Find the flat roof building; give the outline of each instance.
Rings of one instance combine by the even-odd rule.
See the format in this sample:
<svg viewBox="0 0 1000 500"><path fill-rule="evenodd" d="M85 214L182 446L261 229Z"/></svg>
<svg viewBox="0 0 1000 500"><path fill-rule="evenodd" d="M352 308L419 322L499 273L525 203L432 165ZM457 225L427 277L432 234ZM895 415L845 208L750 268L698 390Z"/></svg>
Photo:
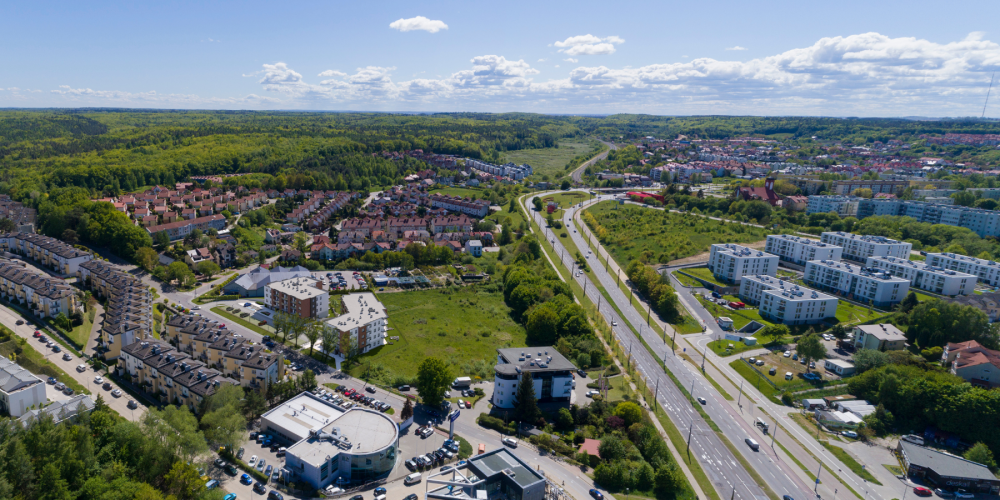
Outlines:
<svg viewBox="0 0 1000 500"><path fill-rule="evenodd" d="M830 291L861 303L880 308L888 308L900 302L909 291L909 280L893 276L885 272L842 262L828 261L810 261L806 266L803 278L806 283L821 290Z"/></svg>
<svg viewBox="0 0 1000 500"><path fill-rule="evenodd" d="M497 349L498 354L495 369L495 383L492 402L497 407L507 409L514 408L518 385L524 372L530 373L534 383L534 392L539 402L558 401L570 402L574 383L573 372L577 368L553 347L527 347L523 348L507 348Z"/></svg>
<svg viewBox="0 0 1000 500"><path fill-rule="evenodd" d="M840 231L836 232L822 232L821 237L821 242L842 247L842 257L860 262L866 262L868 257L877 256L887 256L908 259L912 248L912 244L891 239L880 236L860 235Z"/></svg>
<svg viewBox="0 0 1000 500"><path fill-rule="evenodd" d="M978 280L993 286L1000 286L1000 265L996 261L984 259L952 253L927 253L925 262L930 265L936 266L955 271L970 274L976 276Z"/></svg>
<svg viewBox="0 0 1000 500"><path fill-rule="evenodd" d="M336 330L339 334L340 343L337 347L341 353L345 353L354 345L360 354L385 344L387 328L387 316L385 307L372 292L365 292L346 295L342 295L341 306L341 315L325 321L326 327ZM335 346L323 346L323 350L329 352Z"/></svg>
<svg viewBox="0 0 1000 500"><path fill-rule="evenodd" d="M779 260L778 256L749 248L741 245L731 244L713 244L710 248L710 255L708 263L708 267L717 279L731 283L739 283L744 275L764 275L775 276Z"/></svg>
<svg viewBox="0 0 1000 500"><path fill-rule="evenodd" d="M978 492L996 494L1000 491L1000 480L995 477L987 466L956 456L905 441L900 440L896 449L906 469L906 475L922 478L935 486L951 490L962 488L972 492Z"/></svg>
<svg viewBox="0 0 1000 500"><path fill-rule="evenodd" d="M792 235L784 234L780 235L767 235L765 251L778 256L780 260L804 266L809 260L829 260L840 261L843 249L838 246L825 243L818 240L810 239Z"/></svg>
<svg viewBox="0 0 1000 500"><path fill-rule="evenodd" d="M869 257L866 265L870 268L883 270L895 276L907 279L913 287L941 295L951 296L972 294L977 280L976 276L940 267L923 262L891 257Z"/></svg>
<svg viewBox="0 0 1000 500"><path fill-rule="evenodd" d="M447 472L433 472L428 475L426 497L443 500L543 500L545 496L546 482L545 477L531 466L505 448L500 448L483 454L471 457L467 467L453 469Z"/></svg>
<svg viewBox="0 0 1000 500"><path fill-rule="evenodd" d="M398 451L399 432L397 424L387 415L369 409L340 407L305 391L261 416L261 430L287 446L285 468L295 481L305 481L319 490L331 484L359 484L385 476L395 467Z"/></svg>
<svg viewBox="0 0 1000 500"><path fill-rule="evenodd" d="M308 276L301 276L277 282L268 283L265 287L265 305L273 310L295 315L305 318L326 318L329 313L329 292L323 288L323 282Z"/></svg>
<svg viewBox="0 0 1000 500"><path fill-rule="evenodd" d="M893 350L901 350L905 348L906 337L898 328L891 324L876 324L874 325L859 325L854 327L854 341L856 349L873 349L882 351Z"/></svg>
<svg viewBox="0 0 1000 500"><path fill-rule="evenodd" d="M841 217L856 216L859 204L862 198L851 196L812 195L808 197L806 214L835 212Z"/></svg>
<svg viewBox="0 0 1000 500"><path fill-rule="evenodd" d="M839 300L836 297L767 275L753 276L743 276L740 286L739 297L746 303L758 305L760 317L771 321L792 325L818 323L835 316Z"/></svg>
<svg viewBox="0 0 1000 500"><path fill-rule="evenodd" d="M0 355L0 410L4 410L12 417L19 417L25 414L32 407L37 407L47 402L45 385L43 381L23 367Z"/></svg>

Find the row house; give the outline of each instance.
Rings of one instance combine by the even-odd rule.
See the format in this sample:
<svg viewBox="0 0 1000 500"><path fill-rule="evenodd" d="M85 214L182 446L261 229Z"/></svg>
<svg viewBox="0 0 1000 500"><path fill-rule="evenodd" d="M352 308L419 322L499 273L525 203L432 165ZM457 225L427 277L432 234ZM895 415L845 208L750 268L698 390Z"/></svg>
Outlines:
<svg viewBox="0 0 1000 500"><path fill-rule="evenodd" d="M459 196L451 196L435 194L429 197L429 206L436 208L444 208L451 211L461 213L475 217L482 218L489 214L489 202L485 200L473 200L469 198L463 198Z"/></svg>
<svg viewBox="0 0 1000 500"><path fill-rule="evenodd" d="M49 276L31 271L14 261L0 258L0 293L6 300L21 304L34 314L40 317L55 317L61 314L68 316L77 310L77 301L74 289L63 281Z"/></svg>
<svg viewBox="0 0 1000 500"><path fill-rule="evenodd" d="M428 226L428 219L417 217L415 218L394 218L388 219L385 223L385 229L390 235L394 234L399 235L409 231L426 230Z"/></svg>
<svg viewBox="0 0 1000 500"><path fill-rule="evenodd" d="M46 236L29 233L7 233L0 235L0 249L22 256L41 264L45 267L58 273L66 275L75 275L80 265L93 259L90 253L79 250L60 240Z"/></svg>
<svg viewBox="0 0 1000 500"><path fill-rule="evenodd" d="M342 231L337 235L337 239L338 243L364 243L366 239L366 235L360 231ZM382 233L381 231L378 232Z"/></svg>
<svg viewBox="0 0 1000 500"><path fill-rule="evenodd" d="M153 236L160 232L165 232L171 241L182 239L196 229L203 231L207 231L211 229L221 230L225 228L226 220L224 216L217 214L211 216L179 221L148 227L147 231Z"/></svg>
<svg viewBox="0 0 1000 500"><path fill-rule="evenodd" d="M139 278L123 271L106 262L94 260L81 265L77 273L78 283L92 290L95 296L107 298L105 318L98 340L98 351L103 354L105 360L116 360L120 355L122 348L138 340L148 338L152 330L152 315L153 299L152 294Z"/></svg>
<svg viewBox="0 0 1000 500"><path fill-rule="evenodd" d="M168 344L157 341L138 341L125 347L122 353L122 358L118 365L119 373L127 373L133 383L145 392L158 398L162 404L173 404L186 406L193 412L197 412L202 401L214 394L222 384L238 385L238 381L221 375L220 371L209 368L203 363L192 360L177 352Z"/></svg>
<svg viewBox="0 0 1000 500"><path fill-rule="evenodd" d="M463 214L456 216L449 216L439 217L432 219L431 227L434 233L453 232L471 232L476 221Z"/></svg>

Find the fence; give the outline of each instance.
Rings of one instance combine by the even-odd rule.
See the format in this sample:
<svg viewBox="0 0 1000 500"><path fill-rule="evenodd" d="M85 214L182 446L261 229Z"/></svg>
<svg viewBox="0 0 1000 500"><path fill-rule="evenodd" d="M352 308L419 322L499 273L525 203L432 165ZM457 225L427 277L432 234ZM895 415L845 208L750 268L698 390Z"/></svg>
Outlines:
<svg viewBox="0 0 1000 500"><path fill-rule="evenodd" d="M759 375L759 378L766 382L776 390L781 391L781 389L761 372L756 367L753 363L752 365L747 358L739 358L743 361L755 372Z"/></svg>

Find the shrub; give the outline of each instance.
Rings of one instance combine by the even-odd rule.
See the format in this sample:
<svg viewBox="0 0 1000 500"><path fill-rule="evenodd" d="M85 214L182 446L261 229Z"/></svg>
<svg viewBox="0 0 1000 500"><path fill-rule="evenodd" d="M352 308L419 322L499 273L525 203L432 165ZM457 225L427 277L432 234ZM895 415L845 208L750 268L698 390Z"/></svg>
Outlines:
<svg viewBox="0 0 1000 500"><path fill-rule="evenodd" d="M501 419L489 415L484 413L479 415L477 418L477 423L482 426L505 434L513 434L517 431L515 423L507 424Z"/></svg>

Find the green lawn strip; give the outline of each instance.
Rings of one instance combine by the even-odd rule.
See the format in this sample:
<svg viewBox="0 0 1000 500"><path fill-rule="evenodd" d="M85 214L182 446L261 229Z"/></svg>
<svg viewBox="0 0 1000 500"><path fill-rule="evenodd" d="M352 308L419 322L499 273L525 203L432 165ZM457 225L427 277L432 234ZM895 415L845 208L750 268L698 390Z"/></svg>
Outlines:
<svg viewBox="0 0 1000 500"><path fill-rule="evenodd" d="M674 446L678 451L679 457L688 467L700 487L711 500L721 500L719 494L701 466L699 461L689 452L684 452L687 448L687 441L674 424L666 415L664 411L661 409L655 412L657 418Z"/></svg>
<svg viewBox="0 0 1000 500"><path fill-rule="evenodd" d="M761 344L751 346L739 341L722 339L709 342L708 347L720 357L724 357L738 354L744 352L761 348ZM733 346L731 349L728 348L729 344Z"/></svg>
<svg viewBox="0 0 1000 500"><path fill-rule="evenodd" d="M780 392L769 384L765 382L761 383L759 374L752 369L746 362L740 359L736 359L729 364L732 368L749 382L751 386L755 386L763 396L780 402Z"/></svg>
<svg viewBox="0 0 1000 500"><path fill-rule="evenodd" d="M675 270L670 273L684 286L699 288L703 287L703 284L697 280L690 277L686 275L681 273L680 270Z"/></svg>
<svg viewBox="0 0 1000 500"><path fill-rule="evenodd" d="M13 337L11 341L0 343L0 355L10 360L17 347L22 347L21 355L15 355L13 360L23 368L43 379L52 377L72 388L75 394L91 394L88 390L56 365L48 360L25 339L18 337Z"/></svg>
<svg viewBox="0 0 1000 500"><path fill-rule="evenodd" d="M225 310L224 306L211 307L211 311L229 319L262 335L267 336L274 336L275 334L273 327L270 331L264 328L271 328L270 326L261 327L254 323L245 320Z"/></svg>
<svg viewBox="0 0 1000 500"><path fill-rule="evenodd" d="M824 441L819 442L853 472L864 479L878 485L883 485L880 481L865 468L852 456L846 450L830 444Z"/></svg>
<svg viewBox="0 0 1000 500"><path fill-rule="evenodd" d="M834 396L847 394L847 384L841 384L831 387L826 387L822 389L811 390L800 392L796 392L793 396L795 400L812 399L817 399L829 396Z"/></svg>
<svg viewBox="0 0 1000 500"><path fill-rule="evenodd" d="M816 424L813 420L800 413L793 412L788 414L793 421L794 421L808 433L814 436L817 441L824 441L818 437L820 432L826 437L840 441L842 440L835 434L831 434L824 432L820 426Z"/></svg>
<svg viewBox="0 0 1000 500"><path fill-rule="evenodd" d="M885 468L891 473L895 476L898 476L903 474L903 469L897 465L886 464L882 464L884 468Z"/></svg>
<svg viewBox="0 0 1000 500"><path fill-rule="evenodd" d="M685 268L679 271L683 274L686 274L694 277L722 287L733 286L722 282L715 278L714 273L706 267L693 267L689 268Z"/></svg>
<svg viewBox="0 0 1000 500"><path fill-rule="evenodd" d="M543 180L543 176L547 175L551 180L570 174L571 170L566 169L567 164L575 157L583 155L590 157L589 153L594 150L592 143L586 140L574 139L558 141L558 147L527 149L507 151L503 153L503 159L520 165L526 163L533 167L533 175L529 176L530 180L537 182ZM603 150L596 151L594 155L598 154Z"/></svg>

